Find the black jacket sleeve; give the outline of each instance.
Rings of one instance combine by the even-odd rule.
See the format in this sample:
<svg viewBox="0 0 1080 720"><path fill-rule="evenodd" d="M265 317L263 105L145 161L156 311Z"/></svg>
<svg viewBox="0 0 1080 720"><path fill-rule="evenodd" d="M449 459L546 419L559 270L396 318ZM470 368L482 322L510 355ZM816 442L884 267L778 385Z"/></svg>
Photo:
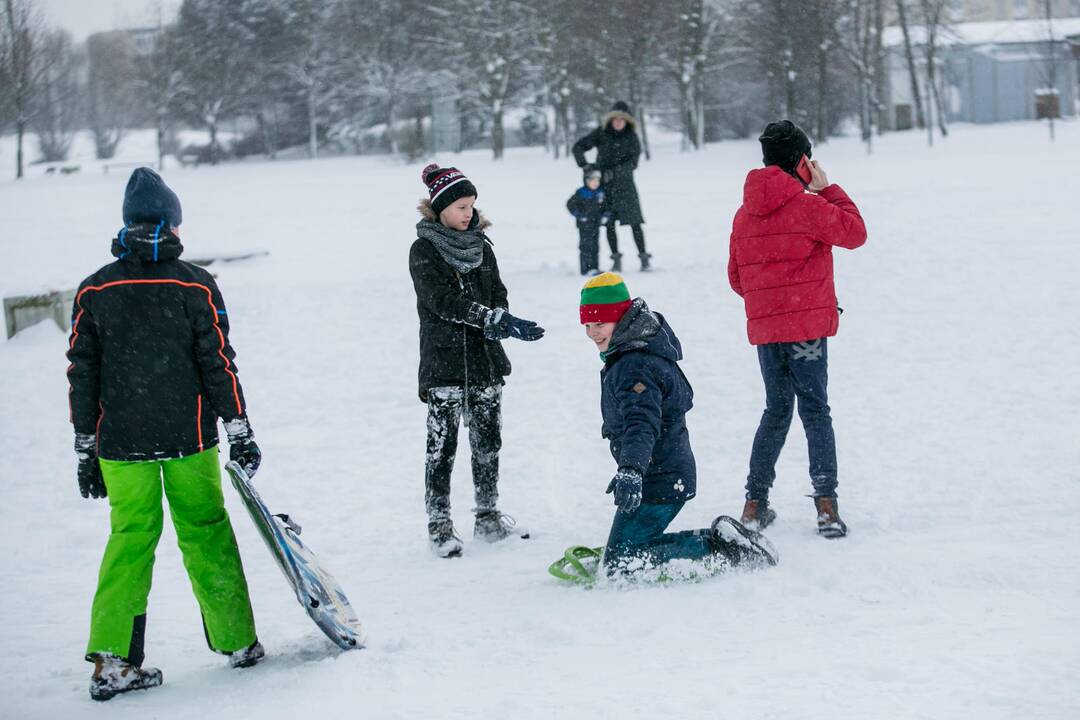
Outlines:
<svg viewBox="0 0 1080 720"><path fill-rule="evenodd" d="M641 353L630 353L616 364L617 371L612 379L615 398L624 423L624 430L619 440L620 450L617 460L619 467L632 467L644 475L650 465L654 447L661 433L663 392L660 382L647 361L641 361Z"/></svg>
<svg viewBox="0 0 1080 720"><path fill-rule="evenodd" d="M100 414L100 380L101 346L93 316L82 304L83 294L81 285L73 306L72 325L67 356L70 362L68 370L70 418L76 433L95 434Z"/></svg>
<svg viewBox="0 0 1080 720"><path fill-rule="evenodd" d="M234 419L246 413L246 407L234 360L235 354L228 340L229 322L223 299L214 279L208 274L201 280L207 289L205 293L191 293L192 304L189 310L195 346L195 356L201 378L203 392L218 416L225 420Z"/></svg>
<svg viewBox="0 0 1080 720"><path fill-rule="evenodd" d="M419 304L442 319L452 322L462 323L482 328L488 312L490 309L467 298L460 283L454 276L448 275L437 267L433 255L426 251L419 240L414 244L410 252L410 272Z"/></svg>
<svg viewBox="0 0 1080 720"><path fill-rule="evenodd" d="M598 133L603 130L599 128L592 131L578 140L572 147L572 152L576 162L579 167L584 167L588 164L585 158L585 152L597 146Z"/></svg>
<svg viewBox="0 0 1080 720"><path fill-rule="evenodd" d="M508 297L507 289L502 281L496 258L490 248L486 251L491 252L492 258L492 303L494 308L501 308L509 310Z"/></svg>
<svg viewBox="0 0 1080 720"><path fill-rule="evenodd" d="M576 190L573 195L568 200L566 204L567 209L573 216L578 217L583 214L583 210L578 192Z"/></svg>

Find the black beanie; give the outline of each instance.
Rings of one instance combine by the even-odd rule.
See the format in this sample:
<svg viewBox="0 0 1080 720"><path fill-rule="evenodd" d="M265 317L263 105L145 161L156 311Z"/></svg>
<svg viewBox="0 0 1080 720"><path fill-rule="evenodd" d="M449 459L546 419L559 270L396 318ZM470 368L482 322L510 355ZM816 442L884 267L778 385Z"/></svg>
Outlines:
<svg viewBox="0 0 1080 720"><path fill-rule="evenodd" d="M472 196L479 196L476 188L457 167L442 168L436 163L431 163L422 170L421 177L428 189L430 201L434 211L437 216L457 199Z"/></svg>
<svg viewBox="0 0 1080 720"><path fill-rule="evenodd" d="M759 139L762 146L763 161L766 166L777 165L786 172L792 172L797 165L802 155L812 157L812 148L811 143L805 132L789 120L784 120L777 122L769 123L765 128Z"/></svg>
<svg viewBox="0 0 1080 720"><path fill-rule="evenodd" d="M624 101L616 101L611 108L611 112L618 112L625 113L632 116L631 107Z"/></svg>
<svg viewBox="0 0 1080 720"><path fill-rule="evenodd" d="M122 215L125 226L137 223L152 223L157 224L163 222L170 227L179 227L182 221L182 211L179 199L158 174L148 167L141 167L134 170L126 186Z"/></svg>

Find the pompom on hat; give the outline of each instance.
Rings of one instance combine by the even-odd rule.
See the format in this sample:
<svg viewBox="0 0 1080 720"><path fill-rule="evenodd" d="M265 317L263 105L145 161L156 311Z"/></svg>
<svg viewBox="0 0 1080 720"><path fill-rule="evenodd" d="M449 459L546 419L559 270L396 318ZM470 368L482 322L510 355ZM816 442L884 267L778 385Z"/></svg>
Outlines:
<svg viewBox="0 0 1080 720"><path fill-rule="evenodd" d="M631 306L632 302L627 288L621 276L615 273L607 272L590 279L582 289L580 304L580 324L592 323L618 322Z"/></svg>
<svg viewBox="0 0 1080 720"><path fill-rule="evenodd" d="M436 163L430 163L421 172L421 178L428 189L429 197L434 213L438 215L455 201L461 198L478 195L477 189L459 169L453 167L443 168Z"/></svg>

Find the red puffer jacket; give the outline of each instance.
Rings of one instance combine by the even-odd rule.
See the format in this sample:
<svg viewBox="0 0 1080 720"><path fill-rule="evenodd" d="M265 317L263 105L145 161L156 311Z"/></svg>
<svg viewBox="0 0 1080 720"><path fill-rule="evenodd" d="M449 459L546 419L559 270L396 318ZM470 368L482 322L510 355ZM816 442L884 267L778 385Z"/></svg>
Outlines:
<svg viewBox="0 0 1080 720"><path fill-rule="evenodd" d="M839 321L833 277L832 246L855 249L864 244L866 237L865 225L855 205L838 185L830 185L817 194L806 192L799 181L775 165L750 171L745 182L743 204L736 214L731 235L728 271L731 288L744 299L749 341L754 345L782 342L796 342L836 335Z"/></svg>

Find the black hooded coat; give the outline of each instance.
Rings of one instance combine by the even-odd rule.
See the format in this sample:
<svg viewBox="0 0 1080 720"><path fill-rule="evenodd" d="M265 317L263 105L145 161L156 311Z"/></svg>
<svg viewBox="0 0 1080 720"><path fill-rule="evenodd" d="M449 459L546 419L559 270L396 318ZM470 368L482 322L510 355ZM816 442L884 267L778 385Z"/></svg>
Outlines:
<svg viewBox="0 0 1080 720"><path fill-rule="evenodd" d="M642 225L644 221L633 173L637 167L641 152L641 146L636 131L636 121L629 114L619 111L614 111L605 115L603 124L580 139L574 144L572 151L578 166L583 168L590 164L585 158L585 153L592 148L597 148L597 156L592 165L602 172L602 186L605 196L605 204L613 219L624 225ZM622 132L612 129L611 122L615 117L621 117L628 122Z"/></svg>

